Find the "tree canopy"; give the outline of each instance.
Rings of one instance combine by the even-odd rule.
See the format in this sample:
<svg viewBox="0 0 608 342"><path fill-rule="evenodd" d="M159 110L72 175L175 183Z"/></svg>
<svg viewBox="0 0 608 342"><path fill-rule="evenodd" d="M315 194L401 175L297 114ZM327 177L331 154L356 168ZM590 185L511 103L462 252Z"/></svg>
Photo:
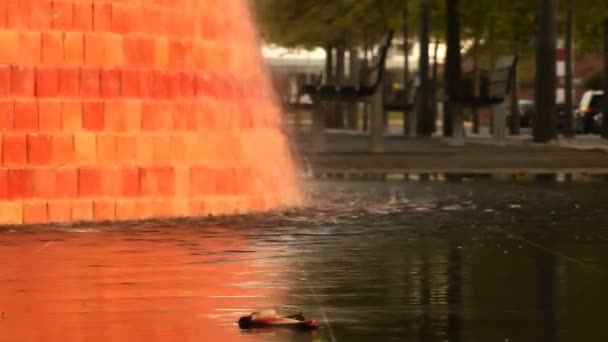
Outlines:
<svg viewBox="0 0 608 342"><path fill-rule="evenodd" d="M404 6L409 6L410 34L414 37L417 33L417 1L407 0L254 0L264 39L287 47L298 47L309 48L329 45L339 39L348 39L349 43L362 45L366 42L375 41L390 28L398 30L403 24ZM460 11L461 15L463 47L467 47L466 43L477 39L483 54L492 56L502 52L511 52L518 43L522 54L530 54L534 52L535 40L535 2L528 0L462 0ZM608 11L608 3L604 0L574 1L575 13L575 43L577 51L588 53L595 53L601 51L602 23ZM431 7L431 34L434 39L444 40L445 36L445 0L429 0ZM561 36L564 30L565 6L566 0L559 0L558 32Z"/></svg>

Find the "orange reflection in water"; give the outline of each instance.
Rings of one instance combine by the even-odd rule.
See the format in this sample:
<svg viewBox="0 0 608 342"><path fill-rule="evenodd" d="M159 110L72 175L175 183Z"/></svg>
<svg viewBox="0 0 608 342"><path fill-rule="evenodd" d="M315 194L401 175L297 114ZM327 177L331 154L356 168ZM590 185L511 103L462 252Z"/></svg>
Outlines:
<svg viewBox="0 0 608 342"><path fill-rule="evenodd" d="M258 251L250 255L246 240L235 236L207 237L191 232L173 232L168 230L159 234L137 235L115 232L94 232L82 233L66 232L38 234L0 234L0 258L4 261L0 273L0 311L5 313L0 320L0 341L203 341L224 341L258 340L257 335L240 332L234 323L239 316L255 309L274 306L282 302L280 290L269 285L281 281L280 267L264 261L267 256Z"/></svg>

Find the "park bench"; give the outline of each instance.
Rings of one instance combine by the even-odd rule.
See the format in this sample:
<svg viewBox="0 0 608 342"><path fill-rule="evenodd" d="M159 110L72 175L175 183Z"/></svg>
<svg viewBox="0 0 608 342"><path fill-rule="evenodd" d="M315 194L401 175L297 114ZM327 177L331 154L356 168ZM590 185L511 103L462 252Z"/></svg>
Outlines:
<svg viewBox="0 0 608 342"><path fill-rule="evenodd" d="M452 97L446 96L444 100L468 107L472 106L483 107L491 106L503 103L513 87L513 82L517 60L517 56L503 56L498 59L490 73L488 82L480 82L479 95L476 96L473 88L465 86L466 80L462 82L462 86L459 87L459 92Z"/></svg>
<svg viewBox="0 0 608 342"><path fill-rule="evenodd" d="M480 108L487 107L492 107L494 116L493 125L495 138L502 139L505 137L506 124L506 115L508 103L507 96L511 91L514 85L514 78L518 60L517 56L501 56L496 62L494 66L490 71L487 81L480 82L478 95L476 93L471 80L462 80L457 93L450 97L447 93L443 100L447 104L453 104L465 107L476 107Z"/></svg>
<svg viewBox="0 0 608 342"><path fill-rule="evenodd" d="M321 107L321 103L330 101L351 102L351 103L372 101L372 123L371 128L372 150L381 150L383 125L382 120L382 107L383 105L381 88L383 84L386 66L386 61L389 49L392 43L394 32L390 30L385 36L380 45L375 63L369 70L369 77L358 84L354 85L318 84L312 84L304 85L301 89L301 93L309 95L313 103L313 115L312 140L313 150L319 152L324 150L325 137L324 134L325 123L323 111Z"/></svg>

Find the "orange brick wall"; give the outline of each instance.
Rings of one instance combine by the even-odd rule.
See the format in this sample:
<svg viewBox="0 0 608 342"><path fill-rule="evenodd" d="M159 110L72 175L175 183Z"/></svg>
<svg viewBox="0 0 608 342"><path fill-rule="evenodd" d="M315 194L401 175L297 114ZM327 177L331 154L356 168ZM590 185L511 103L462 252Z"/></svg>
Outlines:
<svg viewBox="0 0 608 342"><path fill-rule="evenodd" d="M280 129L280 113L258 50L258 39L245 1L189 0L88 0L0 0L0 224L23 224L100 220L118 220L233 213L262 210L297 203L299 196L293 164L288 151L286 139Z"/></svg>

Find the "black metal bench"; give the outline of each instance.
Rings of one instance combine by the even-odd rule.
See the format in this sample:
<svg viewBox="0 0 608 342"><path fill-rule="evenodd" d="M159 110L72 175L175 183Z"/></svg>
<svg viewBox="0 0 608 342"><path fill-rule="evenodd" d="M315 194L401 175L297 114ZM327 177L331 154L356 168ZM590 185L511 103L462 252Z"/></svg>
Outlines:
<svg viewBox="0 0 608 342"><path fill-rule="evenodd" d="M487 80L482 80L476 93L472 80L462 80L458 87L458 92L455 94L446 94L443 100L446 105L455 105L463 107L475 107L479 108L488 107L492 107L493 114L494 118L493 123L493 130L495 138L501 140L505 138L507 104L508 106L507 95L511 92L513 85L515 72L518 60L517 56L502 56L496 62L494 66L490 71L489 76ZM464 136L464 129L462 119L458 111L452 113L459 116L452 118L453 126L453 137L458 138Z"/></svg>
<svg viewBox="0 0 608 342"><path fill-rule="evenodd" d="M301 89L300 93L309 95L313 103L313 117L312 138L313 150L321 153L324 149L324 144L325 140L324 133L325 126L324 121L324 114L321 107L321 102L336 101L355 103L358 102L367 102L371 100L378 99L372 103L371 148L374 152L382 150L382 132L383 128L382 119L382 88L386 67L386 61L389 49L392 43L394 31L391 31L386 34L379 47L375 65L369 69L368 76L357 85L315 84L304 85Z"/></svg>
<svg viewBox="0 0 608 342"><path fill-rule="evenodd" d="M310 95L314 99L320 101L333 101L356 102L364 101L375 94L382 83L385 72L387 55L393 39L394 32L390 31L386 35L381 44L376 64L370 70L370 75L376 74L371 84L347 85L311 84L302 86L301 93Z"/></svg>
<svg viewBox="0 0 608 342"><path fill-rule="evenodd" d="M466 80L462 82L462 86L459 87L459 92L451 97L449 95L445 97L444 101L466 106L486 107L503 103L507 95L512 91L514 77L518 59L516 56L503 56L498 59L490 73L488 82L480 82L479 95L476 95L473 87L469 87L465 86Z"/></svg>

